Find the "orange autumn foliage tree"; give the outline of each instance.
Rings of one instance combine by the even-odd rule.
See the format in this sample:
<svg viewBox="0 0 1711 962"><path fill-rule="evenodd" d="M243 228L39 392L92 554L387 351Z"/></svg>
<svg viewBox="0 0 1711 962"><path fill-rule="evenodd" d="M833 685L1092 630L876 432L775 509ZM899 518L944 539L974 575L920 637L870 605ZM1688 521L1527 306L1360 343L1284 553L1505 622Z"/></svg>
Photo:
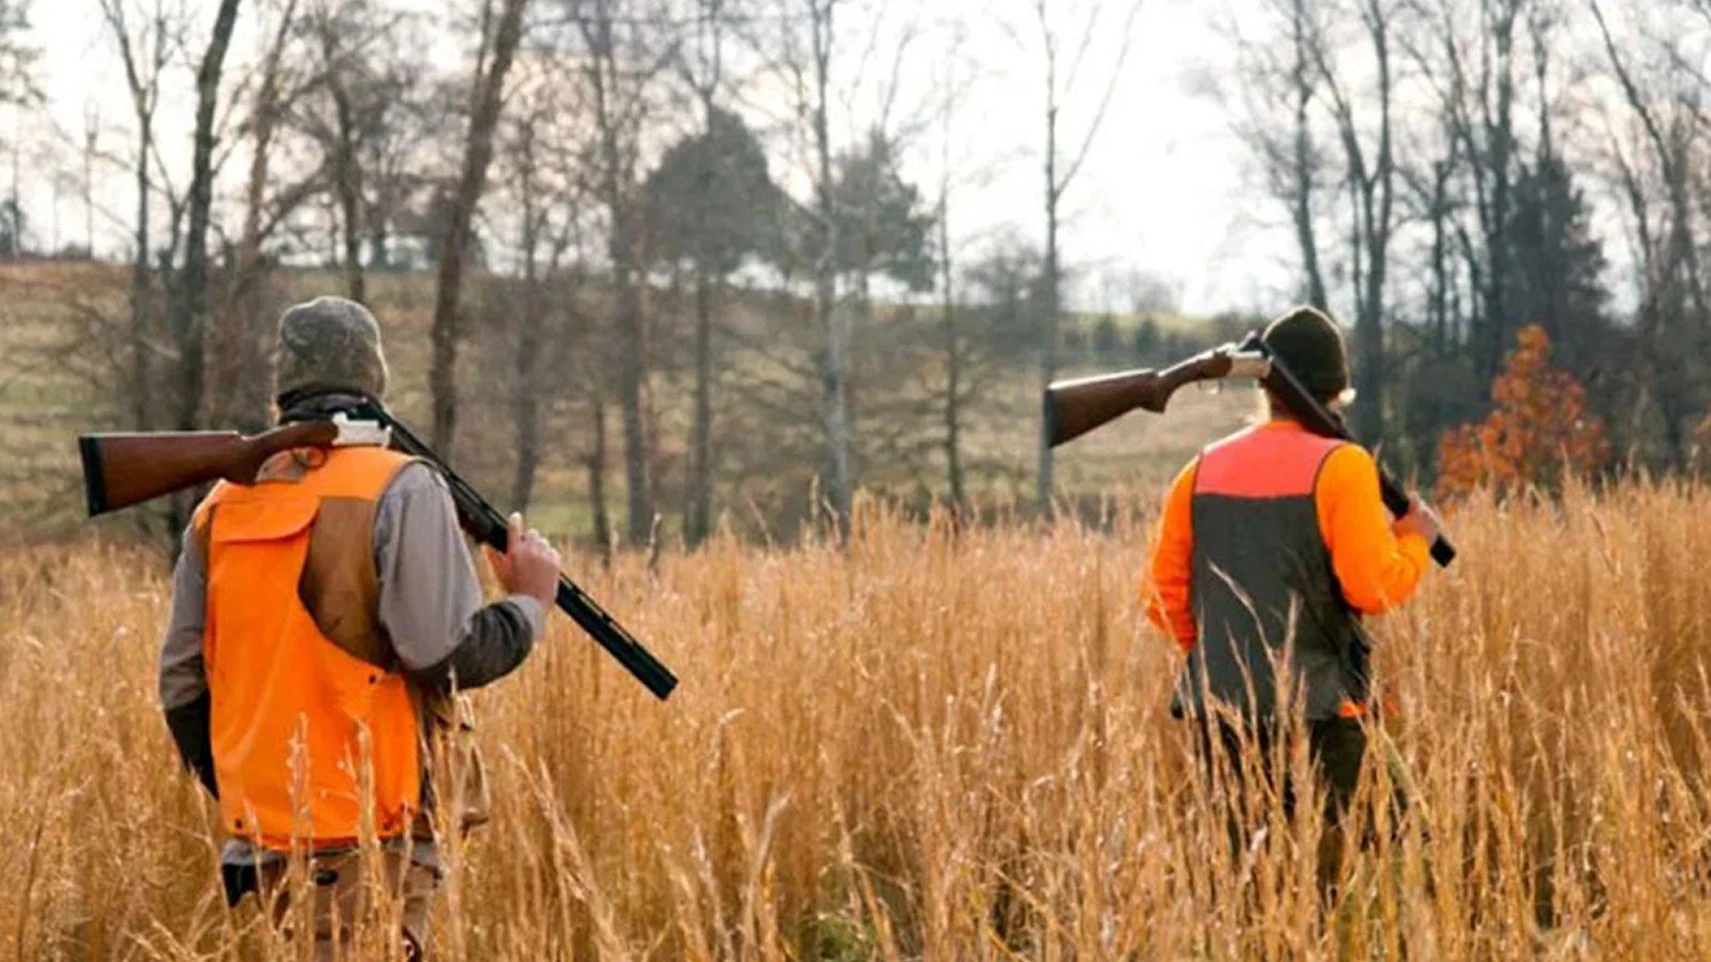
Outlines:
<svg viewBox="0 0 1711 962"><path fill-rule="evenodd" d="M1464 495L1481 486L1490 486L1501 493L1532 485L1554 490L1567 475L1584 475L1599 468L1610 455L1602 420L1585 412L1583 387L1567 372L1551 366L1551 341L1542 326L1530 325L1518 331L1518 346L1506 356L1504 368L1493 383L1494 408L1484 421L1443 432L1438 443L1439 489L1441 496Z"/></svg>

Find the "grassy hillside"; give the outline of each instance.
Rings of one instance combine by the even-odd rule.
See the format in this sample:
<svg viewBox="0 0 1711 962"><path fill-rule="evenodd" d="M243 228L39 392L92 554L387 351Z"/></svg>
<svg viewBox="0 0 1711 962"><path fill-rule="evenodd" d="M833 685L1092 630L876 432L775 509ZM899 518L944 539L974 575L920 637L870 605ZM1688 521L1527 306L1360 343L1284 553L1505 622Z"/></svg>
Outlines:
<svg viewBox="0 0 1711 962"><path fill-rule="evenodd" d="M0 397L0 500L7 530L39 534L72 530L82 508L73 439L80 430L132 426L129 412L116 402L113 368L125 355L127 269L115 264L0 264ZM728 522L751 533L786 536L809 508L821 454L814 361L816 329L804 305L768 295L738 295L726 312L717 401L718 505ZM856 331L853 395L859 480L869 490L915 503L944 491L942 364L930 318L885 310ZM1061 450L1059 478L1065 497L1075 500L1156 490L1199 445L1238 424L1249 409L1246 390L1218 396L1190 389L1165 419L1138 414ZM589 531L588 458L592 434L586 380L602 370L587 332L602 321L602 298L583 290L565 307L581 330L573 343L549 345L548 353L565 359L542 388L546 450L531 512L547 531L579 536ZM456 460L498 503L507 502L512 470L510 303L501 282L477 282L468 309L470 332L460 372L464 410ZM1037 372L1015 361L987 361L971 368L977 394L964 408L965 457L971 493L985 503L1027 501L1032 495L1038 403ZM668 535L681 506L692 395L688 358L689 307L683 294L660 289L649 293L656 365L648 386L655 481ZM390 404L425 434L430 400L427 384L432 278L425 275L376 274L370 277L370 303L383 326L393 377ZM265 326L285 303L340 289L339 278L324 272L281 272L264 294ZM614 517L620 516L623 493L621 433L615 404L608 402L608 498ZM1162 326L1180 336L1195 330L1190 319L1168 318ZM1085 353L1065 374L1093 371L1099 363ZM1141 359L1122 353L1103 362L1130 367ZM964 322L978 338L982 318L973 312ZM1073 318L1067 327L1090 327L1092 319ZM1127 332L1139 321L1117 319Z"/></svg>

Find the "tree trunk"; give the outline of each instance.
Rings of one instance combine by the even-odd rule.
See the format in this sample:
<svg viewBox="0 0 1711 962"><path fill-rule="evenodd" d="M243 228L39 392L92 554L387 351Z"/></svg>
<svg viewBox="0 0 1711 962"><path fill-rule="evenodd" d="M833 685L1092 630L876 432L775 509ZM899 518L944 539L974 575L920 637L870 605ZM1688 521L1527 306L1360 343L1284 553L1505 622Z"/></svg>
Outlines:
<svg viewBox="0 0 1711 962"><path fill-rule="evenodd" d="M216 15L213 32L197 72L197 105L193 146L193 172L188 194L188 226L183 273L176 287L173 329L180 354L180 365L174 424L180 431L198 428L204 387L205 350L204 345L208 295L207 240L212 200L212 157L215 137L214 124L221 72L236 19L239 0L222 0Z"/></svg>
<svg viewBox="0 0 1711 962"><path fill-rule="evenodd" d="M1296 97L1295 101L1292 173L1294 177L1292 218L1303 262L1309 304L1322 311L1329 311L1328 297L1319 258L1312 201L1314 186L1315 162L1312 151L1309 111L1313 98L1312 68L1307 50L1305 0L1297 0L1292 9L1292 37L1295 53L1293 75Z"/></svg>
<svg viewBox="0 0 1711 962"><path fill-rule="evenodd" d="M592 397L593 440L588 462L592 528L592 535L600 551L603 564L611 566L613 542L611 525L608 513L605 483L606 461L606 428L605 403L597 390Z"/></svg>
<svg viewBox="0 0 1711 962"><path fill-rule="evenodd" d="M436 299L431 329L432 355L429 379L433 400L432 443L441 458L451 460L458 418L456 367L461 332L460 301L462 278L474 213L482 195L493 150L493 135L502 111L504 82L521 39L523 15L528 0L503 0L490 64L476 77L476 94L458 187L451 204L441 248Z"/></svg>
<svg viewBox="0 0 1711 962"><path fill-rule="evenodd" d="M1446 222L1450 215L1447 191L1452 164L1447 160L1434 163L1433 190L1429 213L1432 237L1431 248L1431 276L1429 296L1429 341L1433 359L1446 358L1449 344L1448 331L1448 296L1449 278ZM1432 426L1435 430L1439 425L1433 420Z"/></svg>
<svg viewBox="0 0 1711 962"><path fill-rule="evenodd" d="M822 413L827 459L825 485L840 543L846 543L850 535L853 498L849 451L850 444L847 387L847 320L836 304L836 283L838 235L834 204L830 138L828 122L829 70L833 39L833 2L812 1L813 52L815 71L815 101L813 119L817 169L817 214L821 222L822 248L815 264L815 310L825 336L825 348L821 359Z"/></svg>
<svg viewBox="0 0 1711 962"><path fill-rule="evenodd" d="M391 262L389 248L389 234L386 220L376 204L367 211L367 224L369 253L368 258L368 268L383 271L391 269Z"/></svg>
<svg viewBox="0 0 1711 962"><path fill-rule="evenodd" d="M627 539L633 545L644 545L650 538L655 514L652 497L643 406L646 350L645 320L636 269L633 263L635 257L627 208L619 207L618 214L626 223L615 228L612 254L618 306L618 347L620 352L618 382L623 433L627 499Z"/></svg>
<svg viewBox="0 0 1711 962"><path fill-rule="evenodd" d="M1494 114L1488 113L1486 120L1486 139L1489 145L1488 172L1490 179L1490 193L1483 225L1487 254L1484 323L1476 357L1481 382L1489 389L1500 368L1507 341L1507 335L1514 322L1509 315L1508 289L1510 270L1510 254L1507 233L1509 216L1513 138L1512 110L1514 91L1512 50L1515 13L1510 5L1497 13L1490 40L1495 45L1497 65L1497 101Z"/></svg>
<svg viewBox="0 0 1711 962"><path fill-rule="evenodd" d="M148 167L153 135L152 114L139 111L138 151L135 173L137 196L137 213L134 239L135 249L131 275L130 302L130 342L132 413L136 430L146 431L152 428L152 378L148 338L151 260L149 225L150 195Z"/></svg>
<svg viewBox="0 0 1711 962"><path fill-rule="evenodd" d="M360 162L357 156L354 141L356 136L352 105L336 67L329 67L332 77L328 83L335 107L338 143L335 153L334 186L340 207L342 234L342 263L347 294L350 299L362 303L366 302L365 276L361 253L362 241L362 195Z"/></svg>
<svg viewBox="0 0 1711 962"><path fill-rule="evenodd" d="M714 280L709 274L707 257L699 257L696 268L695 383L694 416L690 451L691 473L688 497L685 510L685 542L691 546L699 544L711 533L711 514L713 481L711 436L713 415L712 394L714 371L712 344Z"/></svg>
<svg viewBox="0 0 1711 962"><path fill-rule="evenodd" d="M631 545L648 543L655 520L644 396L648 349L641 286L645 281L639 259L636 214L632 201L635 145L624 140L619 129L621 118L613 114L621 75L618 62L613 13L606 0L595 0L592 12L580 24L590 49L590 62L585 69L592 86L595 129L600 139L600 191L610 219L608 254L612 268L616 310L617 384L621 413L627 494L626 537Z"/></svg>
<svg viewBox="0 0 1711 962"><path fill-rule="evenodd" d="M709 169L701 173L701 188L695 209L698 244L695 269L695 396L689 455L690 473L684 508L684 542L692 548L710 536L713 526L712 509L715 484L712 446L714 385L716 376L713 351L715 297L724 295L725 277L713 271L720 254L708 241L709 230L708 205L716 171ZM712 143L717 115L715 100L720 88L723 67L721 18L725 0L702 0L696 5L698 45L703 69L695 81L703 117L702 135Z"/></svg>
<svg viewBox="0 0 1711 962"><path fill-rule="evenodd" d="M1360 401L1355 406L1356 434L1371 446L1382 443L1386 412L1387 364L1384 327L1389 246L1393 229L1394 197L1394 168L1392 148L1392 91L1387 9L1383 7L1384 0L1371 0L1365 12L1377 70L1379 109L1378 145L1371 178L1364 184L1361 211L1365 241L1366 263L1364 274L1365 290L1357 323L1355 384Z"/></svg>
<svg viewBox="0 0 1711 962"><path fill-rule="evenodd" d="M953 513L960 517L965 504L964 481L960 447L961 348L953 285L953 273L948 224L948 183L942 183L939 206L941 313L941 323L946 361L946 394L944 407L945 447L948 487Z"/></svg>
<svg viewBox="0 0 1711 962"><path fill-rule="evenodd" d="M1353 407L1355 432L1367 445L1376 445L1382 441L1385 412L1386 363L1384 346L1382 279L1368 274L1367 292L1357 319L1354 335L1355 346L1354 383L1358 400ZM1372 259L1382 262L1383 254L1377 254Z"/></svg>
<svg viewBox="0 0 1711 962"><path fill-rule="evenodd" d="M98 131L95 121L86 121L88 125L83 156L83 196L85 211L85 233L86 237L85 254L88 259L94 260L94 224L95 210L93 180L93 171L96 154Z"/></svg>
<svg viewBox="0 0 1711 962"><path fill-rule="evenodd" d="M294 21L295 0L285 4L262 66L262 72L247 126L253 144L246 186L242 231L235 248L226 294L217 316L222 320L212 339L211 352L216 366L211 383L211 412L213 423L249 431L264 429L268 419L268 400L264 387L256 383L256 373L265 367L261 341L261 299L258 295L265 270L261 254L273 139L281 114L280 67Z"/></svg>
<svg viewBox="0 0 1711 962"><path fill-rule="evenodd" d="M523 214L524 222L523 242L524 272L521 308L518 312L518 332L512 384L512 408L516 447L516 460L510 500L515 511L526 511L530 503L540 458L538 359L543 347L541 334L543 306L537 269L538 225L529 178L525 175Z"/></svg>
<svg viewBox="0 0 1711 962"><path fill-rule="evenodd" d="M1041 376L1040 383L1042 395L1057 375L1058 355L1060 290L1058 231L1060 194L1057 170L1057 107L1055 95L1055 71L1049 67L1046 119L1045 195L1046 249L1041 304ZM1037 487L1037 509L1041 515L1049 517L1053 511L1054 471L1053 452L1042 415L1038 438Z"/></svg>

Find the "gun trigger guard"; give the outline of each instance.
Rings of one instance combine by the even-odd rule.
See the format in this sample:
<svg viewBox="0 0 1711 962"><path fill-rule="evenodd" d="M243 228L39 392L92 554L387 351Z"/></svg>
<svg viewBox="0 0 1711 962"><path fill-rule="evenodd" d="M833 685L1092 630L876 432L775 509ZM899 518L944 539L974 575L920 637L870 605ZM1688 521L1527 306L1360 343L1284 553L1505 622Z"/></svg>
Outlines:
<svg viewBox="0 0 1711 962"><path fill-rule="evenodd" d="M391 438L390 428L377 421L351 419L347 414L340 412L333 415L332 420L337 429L337 435L332 443L335 447L358 446L389 446Z"/></svg>

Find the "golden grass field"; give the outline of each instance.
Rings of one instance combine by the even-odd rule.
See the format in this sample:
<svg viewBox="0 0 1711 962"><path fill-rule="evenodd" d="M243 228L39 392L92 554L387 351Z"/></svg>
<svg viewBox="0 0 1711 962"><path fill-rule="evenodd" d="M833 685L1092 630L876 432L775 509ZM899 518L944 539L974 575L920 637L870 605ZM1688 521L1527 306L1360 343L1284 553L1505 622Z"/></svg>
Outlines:
<svg viewBox="0 0 1711 962"><path fill-rule="evenodd" d="M575 557L569 567L685 678L671 702L656 704L563 619L519 675L477 696L487 754L499 787L496 816L453 865L437 915L436 958L457 960L1502 959L1690 959L1711 957L1711 817L1706 791L1710 570L1701 536L1711 505L1707 488L1632 483L1599 496L1572 490L1559 502L1467 505L1452 517L1462 560L1378 628L1382 680L1403 708L1375 737L1394 764L1368 768L1379 782L1399 779L1412 801L1399 823L1350 861L1336 902L1322 907L1314 874L1315 819L1269 826L1267 842L1234 854L1224 845L1218 795L1194 778L1187 734L1164 711L1176 655L1140 622L1132 596L1145 545L1144 516L1123 511L1109 531L1014 526L961 532L864 515L848 552L813 544L770 552L722 540L691 556L665 554L652 574L633 556L606 573ZM253 905L228 916L217 895L211 811L177 765L155 703L153 657L167 586L154 556L97 544L13 551L0 559L0 879L0 960L296 958L257 927Z"/></svg>

